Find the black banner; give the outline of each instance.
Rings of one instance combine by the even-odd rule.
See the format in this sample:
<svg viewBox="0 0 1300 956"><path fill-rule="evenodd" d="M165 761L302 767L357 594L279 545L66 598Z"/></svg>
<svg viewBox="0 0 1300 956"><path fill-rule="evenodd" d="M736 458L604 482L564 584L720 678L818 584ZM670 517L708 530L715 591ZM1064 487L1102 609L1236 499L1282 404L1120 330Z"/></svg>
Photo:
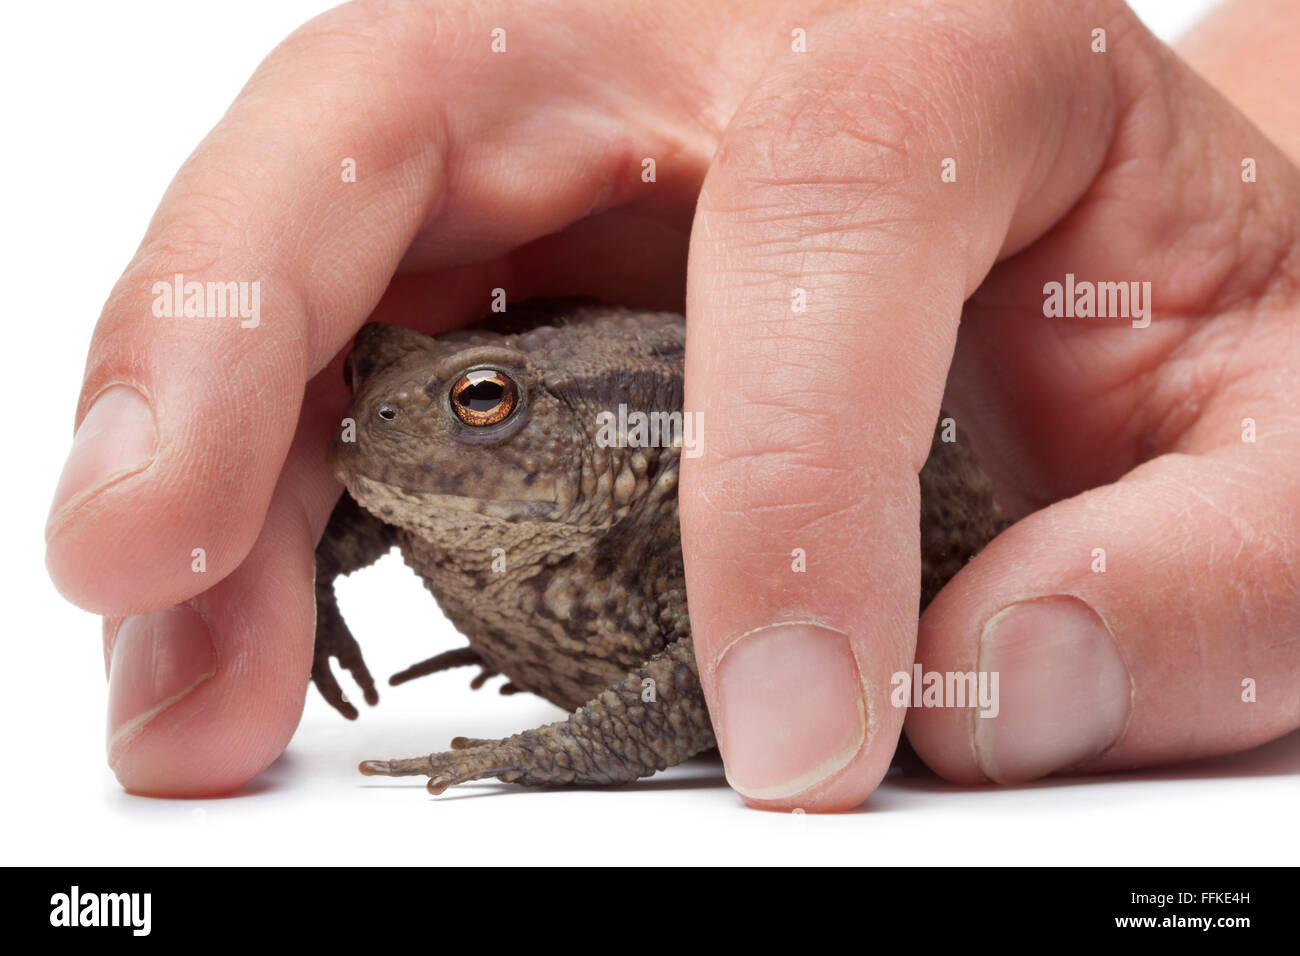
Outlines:
<svg viewBox="0 0 1300 956"><path fill-rule="evenodd" d="M1205 939L1228 945L1254 931L1286 932L1293 923L1294 873L1286 870L1132 869L893 869L851 874L825 873L810 879L795 872L718 878L705 873L669 877L653 867L630 867L606 877L586 868L545 875L494 868L471 871L434 867L404 869L58 869L12 870L10 926L94 944L111 939L143 946L154 940L203 943L291 940L296 943L438 945L474 928L528 945L532 933L551 935L558 930L583 938L621 928L633 945L641 931L650 945L668 933L686 945L711 905L720 906L706 938L713 939L740 914L759 909L764 935L778 922L807 931L810 919L820 927L815 934L861 932L865 946L883 929L923 944L938 940L987 944L1006 939L1044 940L1044 930L1060 941L1101 937L1174 943ZM727 903L716 892L725 885Z"/></svg>

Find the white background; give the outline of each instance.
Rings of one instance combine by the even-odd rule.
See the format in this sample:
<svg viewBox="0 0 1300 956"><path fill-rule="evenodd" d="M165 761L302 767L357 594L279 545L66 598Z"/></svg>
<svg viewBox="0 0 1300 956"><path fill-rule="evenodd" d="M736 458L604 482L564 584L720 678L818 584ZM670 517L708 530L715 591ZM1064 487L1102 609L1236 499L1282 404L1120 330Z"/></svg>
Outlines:
<svg viewBox="0 0 1300 956"><path fill-rule="evenodd" d="M963 790L928 776L891 776L858 813L825 818L749 811L726 786L717 761L699 761L617 791L532 791L482 781L431 799L419 781L375 781L356 775L357 760L442 750L453 735L502 736L555 718L560 712L535 698L468 691L469 669L382 691L383 702L351 724L338 717L311 691L302 724L286 755L239 795L217 800L156 800L129 796L120 790L104 762L104 672L98 619L63 602L45 576L42 556L45 513L69 440L86 343L105 296L137 243L155 203L180 162L222 112L264 53L292 28L329 5L310 0L13 4L6 8L0 60L4 92L3 145L5 342L3 486L6 511L3 565L5 620L0 859L5 863L84 864L175 863L593 863L841 861L867 863L1244 863L1297 861L1296 801L1300 793L1300 738L1295 734L1250 753L1159 771L1047 782L1013 789ZM379 678L459 641L395 555L342 584L343 609ZM1203 3L1154 1L1138 4L1142 16L1167 39L1185 26Z"/></svg>

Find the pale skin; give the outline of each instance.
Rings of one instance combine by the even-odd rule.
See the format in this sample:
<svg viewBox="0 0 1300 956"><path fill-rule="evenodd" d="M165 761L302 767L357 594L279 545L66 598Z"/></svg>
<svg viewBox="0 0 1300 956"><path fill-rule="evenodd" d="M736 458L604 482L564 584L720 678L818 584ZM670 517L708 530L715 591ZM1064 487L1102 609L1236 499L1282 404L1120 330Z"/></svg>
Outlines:
<svg viewBox="0 0 1300 956"><path fill-rule="evenodd" d="M48 528L48 569L67 598L105 616L110 765L126 789L152 795L214 795L241 787L281 754L300 719L313 658L313 549L340 491L322 453L348 399L337 364L368 317L436 332L480 318L496 285L512 299L581 293L620 303L688 312L687 406L707 416L705 453L682 467L682 528L696 656L730 782L752 806L830 811L858 806L883 778L902 730L931 769L961 785L1158 764L1248 749L1300 726L1300 281L1300 124L1282 81L1300 43L1300 15L1286 2L1235 2L1184 45L1195 73L1115 2L656 3L557 0L549 11L481 1L346 5L308 23L274 51L176 177L102 315L89 350L76 449L57 490ZM959 573L918 620L917 479L941 400L980 455L1014 524ZM162 323L150 314L151 284L179 272L200 280L260 279L262 325ZM891 676L917 661L928 671L998 670L1002 712L985 722L963 709L891 707ZM1043 284L1069 274L1100 281L1150 281L1153 322L1044 318ZM494 25L507 27L507 53L490 53ZM641 181L642 158L656 158L657 183ZM807 311L791 313L794 288L807 290ZM808 572L791 571L794 548L806 550ZM1106 53L1092 52L1093 28L1106 29ZM806 53L790 49L793 28L806 31ZM206 574L191 570L195 547L206 550ZM357 182L339 176L347 157L357 160ZM1241 181L1244 157L1255 159L1256 181Z"/></svg>

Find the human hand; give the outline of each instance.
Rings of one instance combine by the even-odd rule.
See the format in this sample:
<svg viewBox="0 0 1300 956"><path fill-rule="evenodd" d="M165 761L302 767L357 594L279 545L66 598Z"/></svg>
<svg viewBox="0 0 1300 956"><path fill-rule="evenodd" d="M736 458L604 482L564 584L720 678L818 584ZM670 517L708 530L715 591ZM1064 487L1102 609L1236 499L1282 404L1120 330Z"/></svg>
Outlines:
<svg viewBox="0 0 1300 956"><path fill-rule="evenodd" d="M1117 4L990 4L850 9L809 26L810 53L772 60L730 126L703 190L690 258L687 404L709 410L707 455L683 468L682 502L692 626L730 781L755 805L832 810L854 807L884 776L905 711L890 705L894 673L998 674L999 716L982 718L968 707L914 707L905 715L909 742L931 768L956 783L1019 782L1067 768L1089 771L1163 763L1243 749L1284 734L1300 723L1300 631L1293 583L1297 560L1297 171L1292 162ZM1019 520L953 579L914 627L917 481L942 397L994 480L1000 502ZM1068 273L1083 285L1131 281L1147 298L1112 318L1050 317L1049 283L1066 286ZM1283 116L1243 74L1220 27L1202 62L1268 119ZM1294 51L1298 18L1244 3L1220 21L1288 23ZM790 552L806 549L806 578L791 575ZM791 314L792 290L806 290L807 313ZM760 631L784 620L823 624Z"/></svg>
<svg viewBox="0 0 1300 956"><path fill-rule="evenodd" d="M1110 3L1046 17L1016 5L934 21L904 6L802 14L798 5L652 6L569 3L527 19L483 7L345 7L315 21L277 50L178 176L103 315L92 346L78 419L102 393L58 491L50 528L50 570L66 595L103 614L110 671L110 762L126 787L144 793L222 793L250 779L282 751L300 715L312 651L312 548L338 492L320 453L347 400L333 361L368 315L434 332L479 317L487 288L504 285L512 298L576 292L661 308L679 306L692 207L709 170L691 252L688 406L708 411L710 444L684 476L683 523L697 651L732 782L754 802L828 810L857 804L884 774L904 713L888 706L889 674L910 668L916 624L916 482L966 296L1002 258L968 309L948 403L1018 512L1060 499L1169 448L1197 457L1154 460L1130 480L1054 506L1014 527L954 581L924 618L919 656L928 669L972 670L982 623L1027 595L1075 593L1110 625L1120 670L1097 641L1079 670L1133 687L1122 738L1096 766L1152 761L1247 746L1296 726L1294 704L1210 707L1239 660L1283 687L1295 681L1294 601L1286 590L1288 515L1284 387L1247 394L1252 417L1272 424L1251 447L1223 431L1250 385L1285 377L1294 171L1254 130ZM1065 274L1152 281L1157 317L1148 329L1044 321L1040 286ZM150 312L153 282L179 274L202 281L262 280L262 324L160 323ZM956 780L976 780L968 711L915 711L908 732L930 766ZM811 637L811 654L746 640L724 655L742 688L719 684L716 660L732 636L792 617L826 622L848 637ZM1148 542L1164 514L1186 512L1195 536ZM1257 484L1242 498L1229 453L1259 455ZM1230 366L1204 345L1250 322ZM1185 574L1214 558L1214 585L1186 595ZM1018 702L1010 667L1002 665L1003 735ZM486 23L506 24L508 53L492 55ZM1245 155L1270 172L1248 188L1238 178ZM1087 579L1093 546L1108 549L1109 574ZM790 579L791 547L809 549L809 574ZM1088 51L1096 24L1108 29L1108 53ZM809 291L808 312L790 314L792 288ZM641 158L657 158L657 183L641 182ZM957 182L940 182L940 159L957 159ZM1168 418L1181 399L1195 405L1195 421ZM806 30L807 53L789 48L792 28ZM344 158L357 159L357 182L339 177ZM206 549L206 575L191 571L195 547ZM1152 622L1184 629L1173 642ZM1238 542L1251 563L1231 563Z"/></svg>
<svg viewBox="0 0 1300 956"><path fill-rule="evenodd" d="M105 617L104 647L109 676L109 760L120 781L135 793L196 795L227 792L251 779L283 751L301 715L312 662L314 545L340 492L323 453L348 401L339 364L354 334L370 315L433 333L483 316L493 287L505 287L512 300L582 291L611 301L681 309L691 212L710 155L737 93L713 75L691 34L701 24L724 33L726 13L680 15L670 23L647 23L674 11L664 3L611 18L603 2L569 2L519 16L513 3L354 3L329 12L296 32L268 57L225 116L181 169L105 307L90 347L73 452L57 489L47 530L49 571L63 594ZM257 319L173 319L154 315L155 283L171 284L177 273L195 282L243 282L260 289ZM641 158L659 157L657 182L641 182ZM506 53L494 53L491 28L507 24Z"/></svg>

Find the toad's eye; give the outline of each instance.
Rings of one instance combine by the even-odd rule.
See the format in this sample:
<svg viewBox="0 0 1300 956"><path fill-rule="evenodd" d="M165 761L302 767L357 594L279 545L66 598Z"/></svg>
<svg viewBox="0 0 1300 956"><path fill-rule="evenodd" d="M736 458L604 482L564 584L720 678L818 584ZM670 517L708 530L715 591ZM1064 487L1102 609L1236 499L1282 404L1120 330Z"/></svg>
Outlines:
<svg viewBox="0 0 1300 956"><path fill-rule="evenodd" d="M508 418L518 405L519 393L515 382L503 372L493 369L477 369L465 373L453 384L450 395L451 405L457 416L464 424L472 426L486 426L496 424Z"/></svg>

